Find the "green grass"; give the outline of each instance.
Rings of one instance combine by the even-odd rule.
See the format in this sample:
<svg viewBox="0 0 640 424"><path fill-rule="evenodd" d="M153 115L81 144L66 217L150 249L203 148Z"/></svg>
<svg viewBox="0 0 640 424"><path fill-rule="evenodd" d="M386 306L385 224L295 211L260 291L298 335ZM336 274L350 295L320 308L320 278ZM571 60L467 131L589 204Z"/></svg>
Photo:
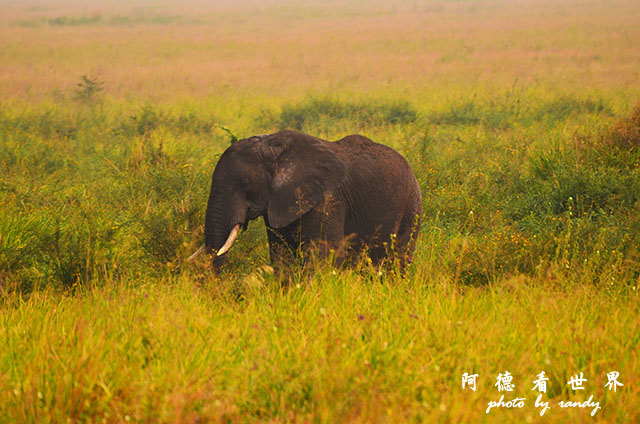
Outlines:
<svg viewBox="0 0 640 424"><path fill-rule="evenodd" d="M431 241L444 253L463 240L467 247L460 277L464 283L485 284L514 272L532 273L537 267L566 262L572 273L599 285L613 274L623 283L635 284L639 274L637 245L640 235L637 210L640 192L639 152L633 145L612 150L601 146L618 137L603 126L585 132L579 121L592 120L613 127L622 125L599 109L582 109L567 116L564 108L549 108L557 103L586 104L590 101L567 101L565 97L532 109L531 116L538 116L540 110L555 110L562 123L529 121L528 115L502 117L508 125L497 128L482 121L433 123L434 112L418 113L416 107L406 104L400 108L412 121L368 120L358 111L391 111L401 103L382 99L352 103L311 101L295 108L310 121L302 127L309 133L338 139L341 129L360 125L370 129L373 138L394 146L410 160L426 199L423 235L438 229L439 238ZM0 129L3 139L0 162L8 172L2 183L3 209L7 212L0 221L3 231L0 269L7 285L27 291L34 287L64 287L114 275L162 275L168 269L178 272L188 251L199 243L210 176L217 156L229 143L229 134L222 129L217 111L198 108L171 110L146 104L125 112L111 111L108 105L93 106L81 104L74 106L48 105L40 111L4 109L0 115ZM253 123L242 136L268 131L269 126L288 123L294 107L284 104L280 116L268 118L256 108ZM263 246L251 258L252 262L264 262L265 237L257 227L245 241ZM456 246L451 255L439 254L437 265L454 273L459 268ZM237 133L242 124L225 121ZM485 106L486 114L502 114ZM444 110L459 110L459 102ZM379 105L358 109L353 105ZM242 120L252 121L246 112Z"/></svg>

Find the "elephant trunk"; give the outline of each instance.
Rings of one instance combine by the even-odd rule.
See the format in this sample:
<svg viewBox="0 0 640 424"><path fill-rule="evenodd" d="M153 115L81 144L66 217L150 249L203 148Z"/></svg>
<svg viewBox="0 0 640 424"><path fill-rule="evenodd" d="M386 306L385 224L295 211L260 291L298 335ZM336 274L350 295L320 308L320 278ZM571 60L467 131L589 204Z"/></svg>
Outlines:
<svg viewBox="0 0 640 424"><path fill-rule="evenodd" d="M227 239L222 247L217 251L216 256L221 256L228 251L235 241L239 232L240 228L240 224L236 224L231 231ZM199 256L207 251L206 244L203 244L198 250L187 259L187 262L191 262Z"/></svg>
<svg viewBox="0 0 640 424"><path fill-rule="evenodd" d="M247 210L247 203L244 197L241 193L231 191L223 187L219 188L214 183L212 188L207 207L205 223L205 233L204 252L209 253L215 253L213 260L215 266L221 265L224 261L225 255L235 240L239 232L240 226L244 224L246 220Z"/></svg>

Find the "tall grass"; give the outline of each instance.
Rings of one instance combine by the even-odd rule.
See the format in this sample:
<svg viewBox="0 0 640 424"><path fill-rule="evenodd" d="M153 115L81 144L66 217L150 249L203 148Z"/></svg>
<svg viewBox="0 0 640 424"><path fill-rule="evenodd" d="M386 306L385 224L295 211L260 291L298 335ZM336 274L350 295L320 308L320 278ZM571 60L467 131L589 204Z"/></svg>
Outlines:
<svg viewBox="0 0 640 424"><path fill-rule="evenodd" d="M595 420L634 422L638 416L633 387L637 384L638 304L636 296L619 289L603 290L579 284L569 293L558 285L552 289L526 277L510 279L488 289L453 290L449 279L434 281L421 278L380 282L360 274L323 272L306 284L284 290L270 277L257 272L234 282L228 279L195 286L190 278L86 288L66 297L45 290L33 295L27 303L18 299L6 300L0 316L3 349L0 358L2 368L0 414L14 422L41 421L173 422L180 421L248 422L309 420L326 422L359 421L525 421L537 417L530 388L536 375L543 369L550 379L548 396L553 408L544 418L552 422L591 419L587 410L560 410L556 401L584 399L592 393L602 406ZM523 410L495 411L485 416L488 401L500 398L494 384L497 373L509 370L515 377L515 396L529 399ZM571 391L566 382L577 370L585 372L587 395ZM604 389L607 371L619 370L624 387L615 393ZM479 372L478 391L463 391L459 385L463 372ZM242 301L233 294L233 284L241 285Z"/></svg>
<svg viewBox="0 0 640 424"><path fill-rule="evenodd" d="M3 272L21 289L52 284L66 286L119 272L153 273L180 265L186 252L199 238L209 180L216 156L228 145L227 136L213 117L192 111L176 112L146 105L129 113L110 115L100 108L55 108L42 112L2 113L0 125L4 140L1 161L10 176L3 181L3 199L7 213L0 222L3 228ZM546 122L548 144L530 145L526 142L527 133L538 130L542 124L523 126L516 121L498 131L484 122L467 123L442 121L435 126L432 113L420 118L416 112L409 113L412 121L369 121L358 112L347 114L355 103L335 103L333 109L318 109L327 115L301 114L309 118L308 131L322 136L346 125L368 125L391 135L390 143L401 137L397 146L412 163L426 199L423 232L435 227L444 231L443 243L462 238L467 243L466 260L461 270L463 281L484 284L511 272L532 273L540 265L565 261L569 271L597 281L609 278L611 271L601 264L612 264L620 281L634 282L638 276L637 209L639 192L638 151L632 144L605 155L599 145L617 142L621 128L633 135L634 117L606 129L581 134L582 145L561 136L571 122L561 107L558 112L566 127L556 127L553 119ZM596 110L585 109L581 118L610 119ZM292 107L285 105L276 123L292 119ZM441 265L453 271L459 265L455 259ZM393 111L395 103L367 110ZM316 110L318 103L312 102L301 110ZM256 234L254 242L265 243L264 236ZM411 106L403 106L403 111L414 111ZM537 116L544 104L531 113Z"/></svg>

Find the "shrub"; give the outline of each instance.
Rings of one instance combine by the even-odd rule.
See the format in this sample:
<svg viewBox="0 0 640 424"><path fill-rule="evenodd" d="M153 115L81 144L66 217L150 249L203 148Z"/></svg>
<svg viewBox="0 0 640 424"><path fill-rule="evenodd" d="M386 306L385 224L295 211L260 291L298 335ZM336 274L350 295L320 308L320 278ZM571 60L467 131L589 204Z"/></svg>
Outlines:
<svg viewBox="0 0 640 424"><path fill-rule="evenodd" d="M480 123L486 118L486 112L477 106L475 102L471 101L470 101L450 106L447 110L431 113L428 118L431 123L441 125L475 125Z"/></svg>
<svg viewBox="0 0 640 424"><path fill-rule="evenodd" d="M622 118L617 121L611 129L610 132L603 137L603 144L607 146L612 146L621 149L637 149L640 145L640 101L632 111L630 115Z"/></svg>
<svg viewBox="0 0 640 424"><path fill-rule="evenodd" d="M171 127L174 128L180 132L191 133L195 134L208 133L215 127L213 120L204 119L191 112L181 114L171 122Z"/></svg>
<svg viewBox="0 0 640 424"><path fill-rule="evenodd" d="M403 124L414 122L417 118L417 113L409 103L404 101L394 101L389 103L379 102L365 103L341 102L326 98L311 98L296 104L290 104L283 106L278 124L281 129L292 129L301 130L311 124L316 124L324 120L345 120L354 121L360 125L384 125Z"/></svg>
<svg viewBox="0 0 640 424"><path fill-rule="evenodd" d="M90 15L74 16L61 16L53 18L45 18L44 21L50 25L55 26L69 26L90 25L98 23L102 21L102 15L98 13L95 13Z"/></svg>
<svg viewBox="0 0 640 424"><path fill-rule="evenodd" d="M75 99L85 102L88 102L94 99L97 94L104 89L104 82L100 80L96 77L91 78L86 75L82 75L81 80L77 85L76 94Z"/></svg>
<svg viewBox="0 0 640 424"><path fill-rule="evenodd" d="M536 110L532 115L534 122L547 121L545 122L553 123L566 121L569 117L575 114L600 114L611 115L611 110L601 99L597 100L583 99L567 96L562 96L544 104Z"/></svg>
<svg viewBox="0 0 640 424"><path fill-rule="evenodd" d="M540 105L530 105L527 109L522 106L519 98L514 99L507 95L507 99L497 98L484 102L473 99L453 104L442 110L432 112L426 117L430 122L437 125L461 126L470 126L481 125L487 128L496 129L512 128L516 123L525 126L530 126L542 122L553 123L566 121L571 115L590 114L601 114L610 115L612 110L601 100L582 99L566 96L560 97Z"/></svg>

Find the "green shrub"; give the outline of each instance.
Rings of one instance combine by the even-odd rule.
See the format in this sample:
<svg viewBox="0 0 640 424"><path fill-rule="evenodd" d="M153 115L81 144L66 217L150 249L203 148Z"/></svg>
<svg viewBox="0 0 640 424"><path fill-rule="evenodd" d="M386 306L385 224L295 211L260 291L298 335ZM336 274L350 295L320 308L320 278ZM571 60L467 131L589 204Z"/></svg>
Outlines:
<svg viewBox="0 0 640 424"><path fill-rule="evenodd" d="M434 112L428 116L429 121L434 124L441 125L472 125L494 123L501 121L494 115L495 111L479 106L475 101L468 101L459 104L455 104L443 111Z"/></svg>
<svg viewBox="0 0 640 424"><path fill-rule="evenodd" d="M91 15L71 16L61 16L53 18L46 18L45 22L53 26L67 26L90 25L95 24L101 22L103 18L101 14L96 13Z"/></svg>
<svg viewBox="0 0 640 424"><path fill-rule="evenodd" d="M551 124L565 121L572 116L587 114L602 114L607 116L611 115L611 109L601 100L582 99L566 96L561 97L539 104L527 104L523 105L520 98L513 98L509 95L504 98L495 98L488 101L479 101L475 99L467 100L452 104L441 110L432 112L426 116L429 122L436 125L463 126L471 126L480 125L492 129L507 129L512 127L516 124L526 127L542 123Z"/></svg>
<svg viewBox="0 0 640 424"><path fill-rule="evenodd" d="M76 95L76 99L84 102L88 102L94 99L96 95L104 89L104 82L99 80L96 76L92 78L82 74L81 81L77 84Z"/></svg>
<svg viewBox="0 0 640 424"><path fill-rule="evenodd" d="M602 99L597 100L583 99L567 96L562 96L545 103L535 110L531 116L534 122L546 122L551 124L566 121L571 115L590 114L596 114L611 115L612 113L610 109Z"/></svg>

